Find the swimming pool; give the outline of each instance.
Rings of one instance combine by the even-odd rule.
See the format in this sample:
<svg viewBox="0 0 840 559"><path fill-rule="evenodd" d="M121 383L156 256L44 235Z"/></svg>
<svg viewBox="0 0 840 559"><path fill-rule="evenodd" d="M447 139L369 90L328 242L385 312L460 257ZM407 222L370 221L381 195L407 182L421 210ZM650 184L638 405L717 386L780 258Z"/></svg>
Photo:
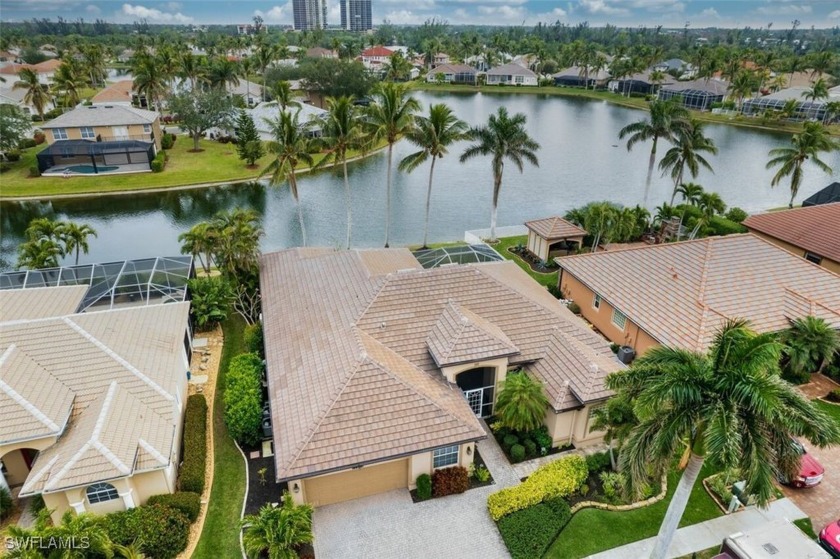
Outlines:
<svg viewBox="0 0 840 559"><path fill-rule="evenodd" d="M50 174L57 174L66 172L84 174L93 174L113 171L118 169L118 166L99 166L95 167L91 165L74 165L56 169L50 169Z"/></svg>

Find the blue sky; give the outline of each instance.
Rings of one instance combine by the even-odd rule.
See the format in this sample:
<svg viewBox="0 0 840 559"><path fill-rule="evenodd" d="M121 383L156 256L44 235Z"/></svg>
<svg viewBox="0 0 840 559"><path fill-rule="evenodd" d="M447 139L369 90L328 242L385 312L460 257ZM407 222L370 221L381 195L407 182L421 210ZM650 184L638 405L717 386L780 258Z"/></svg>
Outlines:
<svg viewBox="0 0 840 559"><path fill-rule="evenodd" d="M386 19L397 24L418 24L433 16L448 20L451 24L532 25L540 21L574 23L586 21L593 25L614 24L619 26L658 25L669 27L683 27L688 21L693 28L713 26L720 27L766 26L772 22L774 28L789 28L792 20L799 19L804 27L840 27L840 2L836 0L373 0L373 13L375 24ZM38 17L74 19L81 17L87 20L102 18L109 21L130 22L145 18L151 23L228 23L247 22L255 15L260 15L270 24L291 24L291 0L260 1L238 0L129 0L125 1L99 0L2 0L0 7L0 21L14 21ZM338 0L327 0L330 10L329 23L338 22Z"/></svg>

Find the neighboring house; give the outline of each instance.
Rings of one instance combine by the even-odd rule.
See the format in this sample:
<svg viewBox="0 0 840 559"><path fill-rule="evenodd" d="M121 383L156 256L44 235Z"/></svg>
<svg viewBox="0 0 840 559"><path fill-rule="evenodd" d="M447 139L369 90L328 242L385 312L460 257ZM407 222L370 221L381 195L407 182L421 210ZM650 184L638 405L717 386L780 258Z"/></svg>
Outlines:
<svg viewBox="0 0 840 559"><path fill-rule="evenodd" d="M137 95L133 90L133 80L122 80L109 85L97 93L91 100L92 105L118 105L131 106Z"/></svg>
<svg viewBox="0 0 840 559"><path fill-rule="evenodd" d="M241 97L245 102L248 107L252 107L261 102L263 97L263 89L262 85L242 79L237 85L228 84L227 89L230 94Z"/></svg>
<svg viewBox="0 0 840 559"><path fill-rule="evenodd" d="M840 328L840 276L814 265L752 234L738 234L554 259L561 268L559 285L564 296L576 302L585 318L614 343L631 347L639 354L660 345L700 352L708 348L716 332L727 320L741 318L749 321L752 328L759 332L776 332L787 328L790 319L813 315L823 318L836 328Z"/></svg>
<svg viewBox="0 0 840 559"><path fill-rule="evenodd" d="M433 66L444 65L450 64L451 60L450 56L446 53L437 53L434 55Z"/></svg>
<svg viewBox="0 0 840 559"><path fill-rule="evenodd" d="M267 121L276 121L281 111L280 105L274 102L268 102L266 103L260 103L251 109L244 110L251 116L254 122L261 139L267 141L274 140L270 126ZM313 136L320 136L320 123L329 112L313 105L301 102L300 107L289 108L294 112L298 113L299 122L304 122L309 121L313 122Z"/></svg>
<svg viewBox="0 0 840 559"><path fill-rule="evenodd" d="M653 69L663 72L683 72L690 68L691 65L687 62L681 59L673 58L658 63L653 66Z"/></svg>
<svg viewBox="0 0 840 559"><path fill-rule="evenodd" d="M487 437L478 419L493 416L496 397L507 375L521 369L541 381L550 404L544 419L555 444L571 443L579 447L601 441L603 433L589 431L591 412L612 394L604 387L605 376L621 367L605 342L511 261L423 269L411 253L404 249L336 251L324 248L298 248L262 255L260 267L264 338L277 482L288 482L294 500L319 506L414 485L418 475L453 465L468 466L473 462L475 442Z"/></svg>
<svg viewBox="0 0 840 559"><path fill-rule="evenodd" d="M510 63L487 70L486 77L486 85L511 85L534 86L538 86L538 78L536 74L529 69L514 63Z"/></svg>
<svg viewBox="0 0 840 559"><path fill-rule="evenodd" d="M553 75L555 85L569 87L605 88L609 80L610 76L609 72L604 69L596 71L592 68L589 69L588 78L584 67L576 66L571 66Z"/></svg>
<svg viewBox="0 0 840 559"><path fill-rule="evenodd" d="M716 78L700 79L689 81L681 81L664 85L659 89L658 96L659 100L667 100L673 98L677 98L684 107L696 110L711 110L713 103L722 103L726 97L730 85L728 81Z"/></svg>
<svg viewBox="0 0 840 559"><path fill-rule="evenodd" d="M18 106L21 110L28 114L37 115L38 113L33 105L26 103L25 99L26 93L26 89L15 89L12 84L6 83L0 83L0 103ZM44 113L55 107L54 101L51 100L44 108Z"/></svg>
<svg viewBox="0 0 840 559"><path fill-rule="evenodd" d="M588 234L587 231L558 216L524 222L528 231L527 250L541 260L546 261L558 254L552 254L552 250L566 252L582 247L584 238Z"/></svg>
<svg viewBox="0 0 840 559"><path fill-rule="evenodd" d="M333 50L320 47L314 47L306 50L305 56L309 58L330 58L334 59L338 58L338 53Z"/></svg>
<svg viewBox="0 0 840 559"><path fill-rule="evenodd" d="M668 84L674 83L676 81L672 76L665 74L661 82L655 82L651 79L652 69L644 72L633 74L629 76L611 80L608 85L608 90L624 94L634 94L647 95L656 93L657 89Z"/></svg>
<svg viewBox="0 0 840 559"><path fill-rule="evenodd" d="M805 99L810 87L800 86L802 87L789 87L760 97L745 99L740 110L745 114L752 115L762 115L766 111L782 111L789 101L796 101L796 106L792 117L822 121L826 118L827 103L840 102L840 90L829 90L829 96L823 99L813 100Z"/></svg>
<svg viewBox="0 0 840 559"><path fill-rule="evenodd" d="M56 524L66 511L106 513L143 505L152 495L175 492L189 364L189 301L79 313L88 285L0 290L0 308L4 309L0 330L0 459L0 485L19 489L21 498L41 494Z"/></svg>
<svg viewBox="0 0 840 559"><path fill-rule="evenodd" d="M426 82L437 83L440 78L445 83L461 84L476 85L477 73L475 69L467 65L461 64L442 64L435 67L428 72ZM442 78L437 77L442 75Z"/></svg>
<svg viewBox="0 0 840 559"><path fill-rule="evenodd" d="M805 199L802 204L803 207L840 202L840 183L836 181Z"/></svg>
<svg viewBox="0 0 840 559"><path fill-rule="evenodd" d="M363 50L360 56L362 63L369 68L378 68L379 66L388 62L390 57L395 51L381 46L376 46Z"/></svg>
<svg viewBox="0 0 840 559"><path fill-rule="evenodd" d="M743 223L750 232L796 255L836 273L840 275L840 202L836 202L749 216Z"/></svg>
<svg viewBox="0 0 840 559"><path fill-rule="evenodd" d="M22 69L32 69L38 76L40 82L46 85L51 82L56 70L63 63L58 59L50 59L37 64L23 64L11 63L0 67L0 76L6 79L6 83L12 85L17 80L17 76Z"/></svg>

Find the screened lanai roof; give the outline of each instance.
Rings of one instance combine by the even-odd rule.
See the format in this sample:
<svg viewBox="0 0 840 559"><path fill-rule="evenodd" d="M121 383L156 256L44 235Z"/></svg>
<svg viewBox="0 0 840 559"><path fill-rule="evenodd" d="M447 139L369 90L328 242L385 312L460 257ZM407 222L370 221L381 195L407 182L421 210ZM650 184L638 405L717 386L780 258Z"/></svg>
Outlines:
<svg viewBox="0 0 840 559"><path fill-rule="evenodd" d="M65 157L79 155L101 155L113 153L138 152L138 153L145 152L149 149L150 143L137 140L124 140L103 142L99 142L91 140L61 140L55 142L47 148L39 152L38 156L57 155Z"/></svg>
<svg viewBox="0 0 840 559"><path fill-rule="evenodd" d="M471 245L461 245L431 249L424 249L413 252L413 254L419 263L425 268L434 268L449 264L466 264L484 262L500 261L504 258L491 247L485 244L475 244Z"/></svg>
<svg viewBox="0 0 840 559"><path fill-rule="evenodd" d="M178 302L186 300L188 280L195 275L191 256L175 256L141 259L33 270L0 273L0 289L18 289L75 285L85 285L90 286L76 312L83 312L94 307L98 309Z"/></svg>

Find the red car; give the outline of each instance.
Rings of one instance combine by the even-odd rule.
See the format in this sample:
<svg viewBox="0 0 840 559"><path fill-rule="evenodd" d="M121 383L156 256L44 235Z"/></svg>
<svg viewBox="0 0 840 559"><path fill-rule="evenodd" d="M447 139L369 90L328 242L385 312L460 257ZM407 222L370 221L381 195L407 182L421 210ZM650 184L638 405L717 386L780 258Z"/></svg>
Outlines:
<svg viewBox="0 0 840 559"><path fill-rule="evenodd" d="M838 520L825 527L819 534L819 543L836 559L840 559L840 520Z"/></svg>
<svg viewBox="0 0 840 559"><path fill-rule="evenodd" d="M794 479L779 479L783 483L798 488L812 487L818 485L822 480L824 475L825 469L812 455L808 454L803 445L794 439L792 442L801 455L800 468L798 473Z"/></svg>

